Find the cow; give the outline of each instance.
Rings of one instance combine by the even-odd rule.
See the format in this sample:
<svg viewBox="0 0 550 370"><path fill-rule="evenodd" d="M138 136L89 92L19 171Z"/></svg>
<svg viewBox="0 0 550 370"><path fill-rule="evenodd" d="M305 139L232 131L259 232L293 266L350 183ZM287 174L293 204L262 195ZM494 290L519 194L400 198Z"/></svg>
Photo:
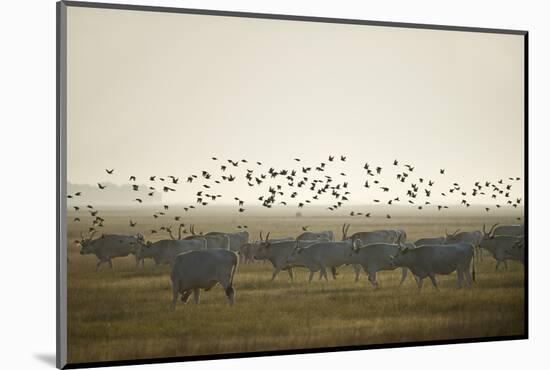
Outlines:
<svg viewBox="0 0 550 370"><path fill-rule="evenodd" d="M482 232L477 230L475 231L468 231L460 232L460 229L456 230L453 234L449 234L445 228L445 235L446 235L444 244L454 244L460 242L464 242L472 244L474 246L474 250L478 252L479 260L483 259L482 258L481 248L479 246L483 236Z"/></svg>
<svg viewBox="0 0 550 370"><path fill-rule="evenodd" d="M206 236L204 237L217 236L221 237L225 236L229 237L230 250L239 253L241 249L241 247L249 241L249 234L246 230L241 232L230 233L216 232L210 232L204 235Z"/></svg>
<svg viewBox="0 0 550 370"><path fill-rule="evenodd" d="M395 243L399 237L402 233L406 238L406 233L400 229L400 231L394 230L378 230L363 232L357 232L350 236L348 236L349 227L352 226L349 224L344 224L342 228L342 241L360 239L363 245L366 245L374 243Z"/></svg>
<svg viewBox="0 0 550 370"><path fill-rule="evenodd" d="M160 240L152 243L150 242L140 246L137 255L140 259L151 258L154 260L156 266L168 264L172 265L179 254L195 250L202 250L206 249L206 239L195 238L197 239L182 239L184 240L170 239Z"/></svg>
<svg viewBox="0 0 550 370"><path fill-rule="evenodd" d="M296 239L297 240L323 240L334 241L334 234L332 231L328 230L329 231L315 232L309 232L307 231L299 235Z"/></svg>
<svg viewBox="0 0 550 370"><path fill-rule="evenodd" d="M378 271L383 271L394 270L397 268L392 263L392 256L396 254L403 249L413 249L415 248L411 245L404 246L400 244L400 239L398 239L397 244L379 243L374 243L366 245L362 245L362 243L357 244L356 241L360 241L360 239L356 239L353 244L353 248L349 252L350 261L355 264L359 264L367 274L369 282L376 288L380 287L375 277ZM400 286L402 285L407 276L407 268L402 268L402 273L400 282Z"/></svg>
<svg viewBox="0 0 550 370"><path fill-rule="evenodd" d="M519 238L516 242L512 247L505 250L505 254L511 258L512 259L520 261L523 264L525 264L525 243L523 238Z"/></svg>
<svg viewBox="0 0 550 370"><path fill-rule="evenodd" d="M207 249L222 249L231 250L231 238L225 233L216 233L209 235L197 234L195 233L194 224L190 228L192 235L187 236L182 240L191 240L198 239L202 240L202 239L206 240Z"/></svg>
<svg viewBox="0 0 550 370"><path fill-rule="evenodd" d="M338 242L326 241L318 241L306 246L299 246L300 241L296 240L296 247L288 257L287 264L291 266L302 266L308 268L310 272L309 279L310 283L315 272L320 271L320 280L323 276L328 281L326 269L329 267L335 280L336 276L336 268L342 265L350 263L350 252L353 247L352 241L342 241ZM360 265L354 265L356 276L356 281L358 281L360 270ZM360 243L359 238L354 242Z"/></svg>
<svg viewBox="0 0 550 370"><path fill-rule="evenodd" d="M413 243L418 247L418 246L427 245L437 245L444 244L445 242L445 237L433 237L429 238L423 238L419 239Z"/></svg>
<svg viewBox="0 0 550 370"><path fill-rule="evenodd" d="M295 266L288 263L288 258L297 246L302 247L318 242L316 241L297 241L293 240L283 241L277 241L273 242L269 240L269 233L268 233L265 240L259 243L254 255L254 259L264 259L270 261L274 269L271 280L272 282L281 270L286 270L288 273L291 281L295 280L294 279L292 267Z"/></svg>
<svg viewBox="0 0 550 370"><path fill-rule="evenodd" d="M457 270L457 287L461 288L465 276L467 285L470 286L475 279L475 267L473 263L474 249L472 244L464 242L460 242L455 244L426 245L411 249L403 248L391 257L391 264L395 267L402 267L410 269L416 279L419 293L422 288L424 278L429 277L434 287L439 291L436 279L437 274L447 275ZM470 265L472 265L472 273L470 273Z"/></svg>
<svg viewBox="0 0 550 370"><path fill-rule="evenodd" d="M98 259L96 270L97 272L101 264L107 262L112 269L112 259L118 257L125 257L131 254L136 255L136 265L139 264L139 259L137 256L137 252L139 248L144 242L142 234L132 235L104 234L99 238L93 239L94 232L87 237L84 237L81 232L81 240L77 242L81 245L80 255L94 254Z"/></svg>
<svg viewBox="0 0 550 370"><path fill-rule="evenodd" d="M172 267L170 276L172 284L172 291L173 295L171 309L175 310L178 296L181 295L182 302L186 303L191 293L193 293L195 303L198 304L200 299L200 290L210 291L217 283L222 286L231 306L235 303L235 290L233 287L233 280L238 264L238 257L236 253L228 250L218 249L209 249L207 250L192 251L180 254L176 258Z"/></svg>
<svg viewBox="0 0 550 370"><path fill-rule="evenodd" d="M525 231L523 223L522 225L502 225L495 228L493 234L496 236L511 236L520 237L524 236Z"/></svg>
<svg viewBox="0 0 550 370"><path fill-rule="evenodd" d="M523 257L516 253L512 253L517 243L521 243L524 239L513 236L495 236L494 232L495 228L498 224L494 224L487 233L486 226L483 224L483 237L480 244L481 248L488 250L497 262L495 268L497 272L502 262L507 270L508 267L507 260L517 260L522 261Z"/></svg>

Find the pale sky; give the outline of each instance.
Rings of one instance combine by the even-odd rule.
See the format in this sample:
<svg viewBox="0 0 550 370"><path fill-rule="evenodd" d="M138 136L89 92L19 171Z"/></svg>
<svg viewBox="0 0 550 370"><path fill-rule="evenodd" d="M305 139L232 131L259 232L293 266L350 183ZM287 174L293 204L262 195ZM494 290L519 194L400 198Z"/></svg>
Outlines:
<svg viewBox="0 0 550 370"><path fill-rule="evenodd" d="M200 184L185 184L185 178L205 168L218 178L220 163L211 160L212 155L221 159L248 159L249 165L240 164L238 171L228 164L228 173L242 176L246 168L257 170L253 162L262 161L265 168L298 168L303 164L315 167L330 154L348 156L345 164L337 159L326 173L338 179L343 171L352 191L351 202L368 203L375 198L390 199L390 194L366 192L364 162L383 167L379 184L391 187L393 196L399 196L408 186L396 183L395 175L406 163L416 167L410 177L432 178L443 192L454 181L470 189L474 181L523 176L524 75L523 36L351 25L68 7L68 180L73 183L126 182L132 174L142 183L151 175L181 177L177 192L164 197L168 202L192 201ZM250 202L261 193L241 180L211 188L211 194L224 194L223 203L237 195ZM515 182L512 194L521 198L524 181ZM115 168L114 175L106 175L105 168ZM439 168L446 168L446 176L439 176ZM392 166L393 159L399 159L399 167ZM433 199L443 199L436 190Z"/></svg>

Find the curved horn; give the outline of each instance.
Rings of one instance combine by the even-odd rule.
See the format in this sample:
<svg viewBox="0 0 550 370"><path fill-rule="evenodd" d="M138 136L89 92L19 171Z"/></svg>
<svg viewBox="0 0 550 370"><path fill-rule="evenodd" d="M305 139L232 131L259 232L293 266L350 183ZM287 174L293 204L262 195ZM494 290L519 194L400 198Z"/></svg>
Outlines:
<svg viewBox="0 0 550 370"><path fill-rule="evenodd" d="M192 224L190 228L191 234L194 235L195 235L195 231L194 224Z"/></svg>
<svg viewBox="0 0 550 370"><path fill-rule="evenodd" d="M259 234L260 240L261 241L263 241L262 232L262 230L260 230L260 236Z"/></svg>
<svg viewBox="0 0 550 370"><path fill-rule="evenodd" d="M270 232L268 232L264 241L267 242L268 242L269 238Z"/></svg>
<svg viewBox="0 0 550 370"><path fill-rule="evenodd" d="M91 241L93 237L96 232L96 230L95 230L91 232L87 240L87 241Z"/></svg>
<svg viewBox="0 0 550 370"><path fill-rule="evenodd" d="M453 237L457 235L460 231L461 229L460 228L456 230L452 235Z"/></svg>
<svg viewBox="0 0 550 370"><path fill-rule="evenodd" d="M487 235L486 229L486 225L484 223L483 226L482 230L484 235Z"/></svg>
<svg viewBox="0 0 550 370"><path fill-rule="evenodd" d="M498 223L495 224L491 227L489 231L489 235L493 236L495 235L491 235L496 227L496 226L500 224Z"/></svg>

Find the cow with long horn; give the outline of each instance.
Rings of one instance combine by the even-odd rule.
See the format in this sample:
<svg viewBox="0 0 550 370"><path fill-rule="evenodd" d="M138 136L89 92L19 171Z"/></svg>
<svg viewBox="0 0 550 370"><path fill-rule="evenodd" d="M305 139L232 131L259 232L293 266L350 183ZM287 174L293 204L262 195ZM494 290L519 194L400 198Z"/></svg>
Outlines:
<svg viewBox="0 0 550 370"><path fill-rule="evenodd" d="M508 267L507 260L517 260L522 261L522 256L516 253L517 245L522 239L514 236L509 236L495 235L494 231L498 223L492 226L487 233L485 223L483 226L483 237L480 243L480 247L490 252L490 253L497 262L495 268L496 272L499 268L499 267L502 262L507 270Z"/></svg>
<svg viewBox="0 0 550 370"><path fill-rule="evenodd" d="M98 238L94 239L93 238L95 231L85 238L82 234L80 243L81 247L80 254L85 255L90 254L94 254L98 259L96 270L97 271L102 263L108 263L112 269L112 259L118 257L124 257L133 254L136 258L136 264L139 264L139 260L137 254L140 247L144 243L142 234L132 235L127 235L105 234Z"/></svg>

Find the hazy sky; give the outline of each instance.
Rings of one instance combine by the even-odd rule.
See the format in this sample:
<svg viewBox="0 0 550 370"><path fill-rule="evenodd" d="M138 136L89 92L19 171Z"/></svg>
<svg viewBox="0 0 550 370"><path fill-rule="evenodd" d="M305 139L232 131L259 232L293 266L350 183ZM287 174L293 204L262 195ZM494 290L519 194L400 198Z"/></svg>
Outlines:
<svg viewBox="0 0 550 370"><path fill-rule="evenodd" d="M217 177L219 164L209 157L258 160L277 169L296 167L302 164L316 165L330 154L347 156L347 162L336 161L327 172L336 177L344 171L354 193L351 202L368 202L374 198L389 199L389 195L364 192L361 187L365 180L364 162L384 167L380 181L397 192L407 187L394 185L398 168L391 165L394 159L415 166L414 175L435 179L442 191L452 182L471 185L473 181L523 175L523 36L222 17L68 7L68 180L75 183L126 182L131 173L143 181L150 175L165 176L171 174L184 178L205 168ZM227 194L224 200L229 201L235 194L246 200L255 199L259 193L240 180L211 190L212 194ZM166 199L173 201L191 201L200 185L183 183ZM513 194L521 196L523 181L515 183ZM115 168L115 174L108 176L104 168ZM446 168L446 176L439 176L439 168ZM257 166L242 164L239 171ZM229 173L242 174L229 166ZM302 158L303 164L292 160L296 157Z"/></svg>

